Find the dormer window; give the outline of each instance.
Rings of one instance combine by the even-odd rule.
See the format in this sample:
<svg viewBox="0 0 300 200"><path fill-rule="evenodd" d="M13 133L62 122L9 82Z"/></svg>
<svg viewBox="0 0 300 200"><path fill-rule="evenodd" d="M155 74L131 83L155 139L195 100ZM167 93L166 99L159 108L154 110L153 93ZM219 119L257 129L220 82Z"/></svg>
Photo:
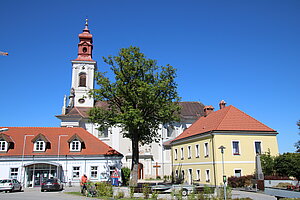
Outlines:
<svg viewBox="0 0 300 200"><path fill-rule="evenodd" d="M79 140L75 139L70 143L70 151L80 151L81 149L81 144Z"/></svg>
<svg viewBox="0 0 300 200"><path fill-rule="evenodd" d="M8 148L7 142L3 140L0 140L0 152L6 152L7 150L7 146Z"/></svg>
<svg viewBox="0 0 300 200"><path fill-rule="evenodd" d="M38 152L44 152L47 150L45 149L50 149L51 147L50 141L42 134L41 133L39 134L35 137L32 139L33 145L34 143L34 147L33 151Z"/></svg>
<svg viewBox="0 0 300 200"><path fill-rule="evenodd" d="M45 145L46 147L45 142L46 141L44 141L40 139L38 140L34 143L34 151L45 151Z"/></svg>
<svg viewBox="0 0 300 200"><path fill-rule="evenodd" d="M68 141L70 149L70 151L76 152L76 151L78 152L82 150L83 149L85 149L85 144L83 140L76 134L74 134Z"/></svg>
<svg viewBox="0 0 300 200"><path fill-rule="evenodd" d="M13 149L14 147L14 143L11 137L5 134L0 134L0 152L6 152L10 149Z"/></svg>

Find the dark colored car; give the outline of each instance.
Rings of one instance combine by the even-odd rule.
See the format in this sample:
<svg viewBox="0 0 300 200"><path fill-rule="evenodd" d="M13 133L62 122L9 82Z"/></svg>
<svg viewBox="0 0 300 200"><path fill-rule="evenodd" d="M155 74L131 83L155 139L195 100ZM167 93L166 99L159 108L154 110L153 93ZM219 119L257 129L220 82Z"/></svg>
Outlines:
<svg viewBox="0 0 300 200"><path fill-rule="evenodd" d="M41 192L48 191L62 191L63 189L63 184L59 179L55 178L51 178L47 180L42 183L41 188Z"/></svg>

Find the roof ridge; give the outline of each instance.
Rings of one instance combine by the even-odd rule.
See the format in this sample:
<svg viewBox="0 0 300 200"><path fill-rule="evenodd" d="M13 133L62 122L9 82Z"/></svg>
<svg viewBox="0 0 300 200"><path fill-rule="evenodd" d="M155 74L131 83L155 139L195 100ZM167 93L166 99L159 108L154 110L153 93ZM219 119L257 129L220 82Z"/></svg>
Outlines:
<svg viewBox="0 0 300 200"><path fill-rule="evenodd" d="M224 116L220 122L216 127L215 129L217 130L219 126L220 126L224 119L225 119L226 116L226 117L230 109L232 108L232 105L229 105L228 108L227 112L224 114ZM222 109L218 110L221 111ZM224 109L224 108L223 109Z"/></svg>
<svg viewBox="0 0 300 200"><path fill-rule="evenodd" d="M77 107L74 107L78 112L81 116L82 117L84 117L82 113L81 113Z"/></svg>

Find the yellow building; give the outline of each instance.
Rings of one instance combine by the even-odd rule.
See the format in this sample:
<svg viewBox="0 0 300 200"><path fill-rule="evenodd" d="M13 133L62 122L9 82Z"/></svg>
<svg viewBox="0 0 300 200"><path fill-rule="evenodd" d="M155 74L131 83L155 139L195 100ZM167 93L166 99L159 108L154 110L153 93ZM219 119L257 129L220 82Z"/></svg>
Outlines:
<svg viewBox="0 0 300 200"><path fill-rule="evenodd" d="M204 107L205 116L201 117L180 135L171 142L173 167L173 172L175 177L183 177L185 182L190 184L195 183L215 185L219 185L223 183L223 175L221 146L225 147L223 156L224 162L224 173L227 177L234 176L238 176L251 175L255 173L255 159L256 155L269 151L273 156L278 154L277 132L238 109L231 105L226 107L224 101L220 101L220 110L214 112L212 105Z"/></svg>

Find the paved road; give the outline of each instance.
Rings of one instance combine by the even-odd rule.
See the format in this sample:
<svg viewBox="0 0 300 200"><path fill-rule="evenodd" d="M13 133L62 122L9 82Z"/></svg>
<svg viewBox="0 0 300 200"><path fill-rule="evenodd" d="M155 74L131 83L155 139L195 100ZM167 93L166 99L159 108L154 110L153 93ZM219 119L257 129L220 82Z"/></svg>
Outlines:
<svg viewBox="0 0 300 200"><path fill-rule="evenodd" d="M18 192L8 193L0 192L0 200L49 200L88 200L92 200L96 198L89 198L81 196L77 196L73 195L65 194L62 192L40 192L40 188L28 188L30 189L25 189L25 191L23 192ZM67 187L65 191L70 192L75 191L79 191L79 187Z"/></svg>
<svg viewBox="0 0 300 200"><path fill-rule="evenodd" d="M268 195L260 193L251 192L237 191L233 190L232 193L232 198L246 198L248 197L254 200L275 200L277 199L273 196Z"/></svg>
<svg viewBox="0 0 300 200"><path fill-rule="evenodd" d="M89 198L81 196L77 196L68 194L64 194L63 192L40 192L40 188L30 188L24 190L26 191L22 192L18 192L8 193L0 192L0 200L54 200L96 200L96 198ZM232 197L235 198L244 198L248 197L254 200L276 200L276 198L275 197L259 193L250 192L236 191L232 191ZM64 192L68 192L79 191L79 187L66 187ZM161 194L157 197L164 199L171 199L169 194ZM142 194L135 194L135 197L140 196L142 196Z"/></svg>

